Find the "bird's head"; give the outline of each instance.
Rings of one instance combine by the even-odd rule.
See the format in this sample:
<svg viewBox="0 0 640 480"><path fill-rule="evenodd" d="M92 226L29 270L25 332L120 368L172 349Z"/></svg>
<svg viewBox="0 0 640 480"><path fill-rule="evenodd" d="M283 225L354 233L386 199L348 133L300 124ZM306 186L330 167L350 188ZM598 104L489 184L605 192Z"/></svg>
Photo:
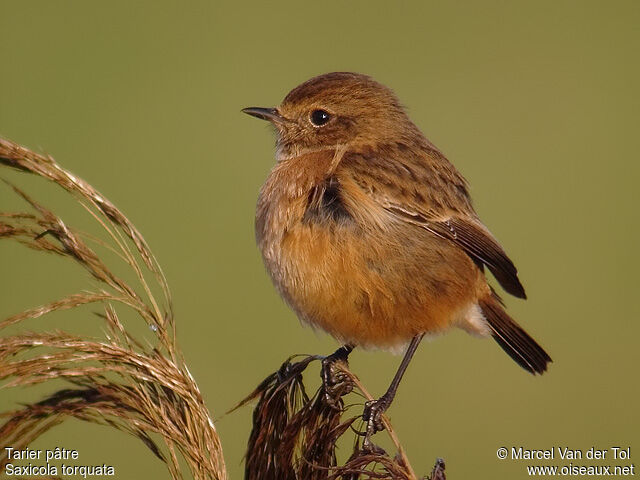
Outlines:
<svg viewBox="0 0 640 480"><path fill-rule="evenodd" d="M252 107L242 110L247 114L270 121L277 128L278 138L278 153L281 158L299 155L305 152L345 145L368 144L372 146L391 140L401 140L406 136L414 136L419 133L404 111L393 91L369 77L361 74L342 72L336 72L317 76L305 82L292 90L278 107L272 108Z"/></svg>

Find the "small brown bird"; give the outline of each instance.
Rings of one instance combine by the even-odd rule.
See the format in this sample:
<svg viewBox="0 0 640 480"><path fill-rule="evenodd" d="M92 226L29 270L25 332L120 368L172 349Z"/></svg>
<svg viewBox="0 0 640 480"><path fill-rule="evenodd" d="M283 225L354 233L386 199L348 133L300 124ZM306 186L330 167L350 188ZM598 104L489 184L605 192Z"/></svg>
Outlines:
<svg viewBox="0 0 640 480"><path fill-rule="evenodd" d="M277 130L277 162L259 193L256 217L256 238L268 271L278 291L304 322L324 330L345 344L328 359L345 358L355 346L395 349L408 345L404 359L386 394L366 407L367 437L381 429L380 414L388 408L408 363L424 335L439 334L455 326L481 338L490 336L524 369L534 374L544 372L551 357L506 313L500 299L485 280L485 266L505 290L518 298L527 298L513 263L473 210L466 180L437 148L414 126L392 91L367 76L354 73L330 73L310 79L290 92L278 108L245 108L243 112L271 122Z"/></svg>

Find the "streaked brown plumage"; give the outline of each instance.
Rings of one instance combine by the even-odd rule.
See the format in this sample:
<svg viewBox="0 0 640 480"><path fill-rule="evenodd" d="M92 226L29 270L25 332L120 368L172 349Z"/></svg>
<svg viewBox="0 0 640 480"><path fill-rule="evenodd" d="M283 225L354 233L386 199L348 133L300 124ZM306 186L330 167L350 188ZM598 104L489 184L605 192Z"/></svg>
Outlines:
<svg viewBox="0 0 640 480"><path fill-rule="evenodd" d="M515 267L496 240L479 219L472 206L465 179L411 121L391 90L366 76L352 73L332 73L315 77L292 90L277 109L248 108L245 112L271 121L278 131L277 163L260 191L256 217L256 237L268 271L282 296L303 321L324 330L346 344L370 347L397 348L419 335L441 333L455 326L480 336L493 336L507 353L531 373L543 373L550 358L504 311L502 304L485 279L485 265L509 294L526 298Z"/></svg>

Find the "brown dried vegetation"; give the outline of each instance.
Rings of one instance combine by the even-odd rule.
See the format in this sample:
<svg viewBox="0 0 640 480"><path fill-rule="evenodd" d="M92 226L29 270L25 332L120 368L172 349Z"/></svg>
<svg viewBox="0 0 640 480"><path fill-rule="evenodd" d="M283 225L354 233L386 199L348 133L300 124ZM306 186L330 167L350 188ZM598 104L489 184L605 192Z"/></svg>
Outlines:
<svg viewBox="0 0 640 480"><path fill-rule="evenodd" d="M328 393L322 385L312 396L308 396L303 380L303 373L312 362L322 359L318 356L305 356L297 360L292 357L283 363L279 370L267 377L237 408L257 398L258 402L253 413L253 428L249 439L246 457L245 480L281 479L286 480L379 479L418 480L387 417L383 415L383 422L397 452L394 458L378 446L372 450L361 449L364 432L358 430L362 425L362 409L354 408L373 398L344 362L337 362L334 366L342 380L339 390ZM352 455L341 466L336 454L338 440L343 439L349 441L352 433L354 434ZM438 459L431 475L427 478L431 480L445 480L444 462ZM344 400L358 395L361 401L348 405Z"/></svg>
<svg viewBox="0 0 640 480"><path fill-rule="evenodd" d="M75 197L104 229L108 243L76 231L55 214L17 188L11 188L31 206L31 212L0 212L0 239L12 239L34 250L55 254L77 262L94 277L93 290L80 292L10 317L0 323L0 331L6 331L7 327L57 311L78 308L88 304L101 305L100 319L106 326L105 339L89 339L62 332L45 333L25 332L0 336L0 378L3 388L34 385L56 379L65 379L70 387L58 391L39 402L2 414L6 419L0 427L0 438L4 447L23 448L46 431L70 417L110 426L137 436L165 463L174 479L183 478L179 457L183 458L194 479L227 479L219 437L196 384L188 370L175 340L175 328L170 293L161 269L140 233L120 211L90 185L61 168L52 158L40 155L11 142L0 139L0 164L34 174L53 181ZM135 338L121 320L119 311L131 308L157 338L154 346ZM96 252L96 245L108 248L123 260L138 281L134 285L115 274ZM0 451L0 467L8 461L3 447Z"/></svg>

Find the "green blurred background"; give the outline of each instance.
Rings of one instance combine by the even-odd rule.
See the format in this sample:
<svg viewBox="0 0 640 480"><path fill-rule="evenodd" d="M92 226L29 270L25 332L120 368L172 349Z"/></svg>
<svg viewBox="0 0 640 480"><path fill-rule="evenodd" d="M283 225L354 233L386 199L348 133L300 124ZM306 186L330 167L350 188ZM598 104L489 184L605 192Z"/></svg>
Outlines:
<svg viewBox="0 0 640 480"><path fill-rule="evenodd" d="M292 87L314 75L339 69L367 73L394 89L416 123L469 179L478 212L517 263L530 300L506 299L511 313L547 348L555 362L546 376L535 378L522 372L494 343L456 332L421 345L389 414L417 472L428 474L436 456L445 457L450 478L525 478L524 464L495 458L497 447L547 448L560 445L575 448L631 446L632 463L640 453L638 268L638 112L640 4L636 1L436 2L209 2L205 1L17 2L0 1L0 135L54 156L62 165L92 183L125 212L146 237L164 269L175 298L180 346L215 418L221 416L291 353L330 353L337 343L300 325L270 284L253 240L254 207L258 190L273 163L274 135L265 125L240 113L242 106L275 106ZM0 244L0 314L1 318L92 284L80 269L7 243ZM115 464L118 478L167 477L164 467L135 439L103 427L70 422L44 435L33 448L76 447L85 462ZM217 422L231 478L241 478L243 454L250 427L250 407ZM401 358L386 353L355 351L350 364L374 394L383 393ZM56 190L5 170L0 174L25 187L44 203ZM16 407L19 400L35 398L27 391L1 391L0 410ZM0 208L16 204L8 189L0 186ZM56 315L46 326L74 328L65 315Z"/></svg>

